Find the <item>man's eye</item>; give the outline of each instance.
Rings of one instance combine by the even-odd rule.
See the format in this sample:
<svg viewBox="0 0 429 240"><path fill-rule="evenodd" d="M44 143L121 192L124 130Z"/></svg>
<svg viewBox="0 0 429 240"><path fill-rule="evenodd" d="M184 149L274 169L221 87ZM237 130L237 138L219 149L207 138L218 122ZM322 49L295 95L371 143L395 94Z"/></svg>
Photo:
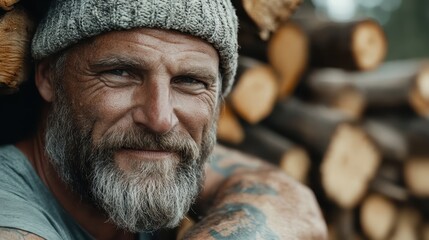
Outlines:
<svg viewBox="0 0 429 240"><path fill-rule="evenodd" d="M208 84L203 81L197 79L193 77L183 76L181 77L175 78L173 81L174 84L184 85L184 86L196 88L206 88Z"/></svg>
<svg viewBox="0 0 429 240"><path fill-rule="evenodd" d="M119 87L128 86L136 83L138 79L133 74L126 70L120 69L113 69L111 70L107 70L102 72L100 76L101 81L103 81L107 86L114 87Z"/></svg>
<svg viewBox="0 0 429 240"><path fill-rule="evenodd" d="M114 70L110 70L103 72L106 74L115 75L113 76L129 77L130 75L130 73L128 71L120 69L112 69Z"/></svg>

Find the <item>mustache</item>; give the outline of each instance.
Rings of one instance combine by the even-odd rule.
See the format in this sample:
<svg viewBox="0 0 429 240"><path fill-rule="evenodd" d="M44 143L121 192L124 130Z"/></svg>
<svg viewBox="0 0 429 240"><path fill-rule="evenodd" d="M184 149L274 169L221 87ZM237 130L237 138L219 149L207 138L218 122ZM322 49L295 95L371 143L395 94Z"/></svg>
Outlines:
<svg viewBox="0 0 429 240"><path fill-rule="evenodd" d="M133 126L125 129L120 129L112 131L106 134L99 142L95 144L95 149L109 149L113 151L124 149L141 150L174 152L180 155L180 156L194 159L198 158L200 151L198 145L188 133L175 130L173 130L165 134L157 134L146 130L146 129Z"/></svg>

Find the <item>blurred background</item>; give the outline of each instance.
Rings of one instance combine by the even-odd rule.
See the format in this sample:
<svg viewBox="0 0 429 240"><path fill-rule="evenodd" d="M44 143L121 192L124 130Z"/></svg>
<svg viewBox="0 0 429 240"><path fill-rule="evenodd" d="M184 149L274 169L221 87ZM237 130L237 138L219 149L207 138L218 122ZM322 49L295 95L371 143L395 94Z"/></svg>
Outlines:
<svg viewBox="0 0 429 240"><path fill-rule="evenodd" d="M218 127L219 143L259 157L279 166L288 174L310 187L315 193L329 227L329 240L354 239L429 240L429 63L429 0L306 0L298 4L298 0L235 1L240 20L239 43L241 48L237 81L225 103ZM284 11L286 5L290 12Z"/></svg>
<svg viewBox="0 0 429 240"><path fill-rule="evenodd" d="M425 0L305 0L302 7L314 8L317 13L325 15L334 20L339 21L349 21L356 18L370 17L377 20L383 27L389 40L389 50L386 60L425 57L429 57L429 1Z"/></svg>

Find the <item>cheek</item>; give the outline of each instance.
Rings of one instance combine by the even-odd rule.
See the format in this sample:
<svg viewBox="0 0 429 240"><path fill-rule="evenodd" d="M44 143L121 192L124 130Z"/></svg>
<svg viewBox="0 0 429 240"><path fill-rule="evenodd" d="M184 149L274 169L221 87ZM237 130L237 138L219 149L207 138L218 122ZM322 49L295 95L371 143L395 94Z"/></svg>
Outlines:
<svg viewBox="0 0 429 240"><path fill-rule="evenodd" d="M81 109L88 115L83 117L92 119L92 136L95 142L97 142L111 129L121 124L126 124L122 122L127 118L124 118L127 112L130 107L132 102L131 93L126 92L122 91L100 91L95 95L93 95L87 98L83 97L81 98L86 100L79 104Z"/></svg>
<svg viewBox="0 0 429 240"><path fill-rule="evenodd" d="M191 99L191 98L181 102L180 107L176 108L176 114L181 124L198 144L201 144L203 137L213 125L216 118L215 113L216 113L215 108L215 102L210 101L206 101L200 98L196 99L195 98Z"/></svg>

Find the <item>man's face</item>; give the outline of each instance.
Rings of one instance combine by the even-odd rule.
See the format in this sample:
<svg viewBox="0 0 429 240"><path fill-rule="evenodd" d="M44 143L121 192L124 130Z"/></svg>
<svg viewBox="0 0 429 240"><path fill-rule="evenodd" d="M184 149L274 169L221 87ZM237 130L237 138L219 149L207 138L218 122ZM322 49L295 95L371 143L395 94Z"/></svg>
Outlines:
<svg viewBox="0 0 429 240"><path fill-rule="evenodd" d="M66 53L63 74L54 74L55 98L48 120L46 139L46 148L53 164L64 181L75 191L101 209L120 227L133 231L152 230L176 225L186 212L198 193L203 180L204 164L212 149L215 141L215 129L220 88L219 61L216 50L209 44L197 38L170 31L147 29L134 30L108 33L76 46Z"/></svg>

